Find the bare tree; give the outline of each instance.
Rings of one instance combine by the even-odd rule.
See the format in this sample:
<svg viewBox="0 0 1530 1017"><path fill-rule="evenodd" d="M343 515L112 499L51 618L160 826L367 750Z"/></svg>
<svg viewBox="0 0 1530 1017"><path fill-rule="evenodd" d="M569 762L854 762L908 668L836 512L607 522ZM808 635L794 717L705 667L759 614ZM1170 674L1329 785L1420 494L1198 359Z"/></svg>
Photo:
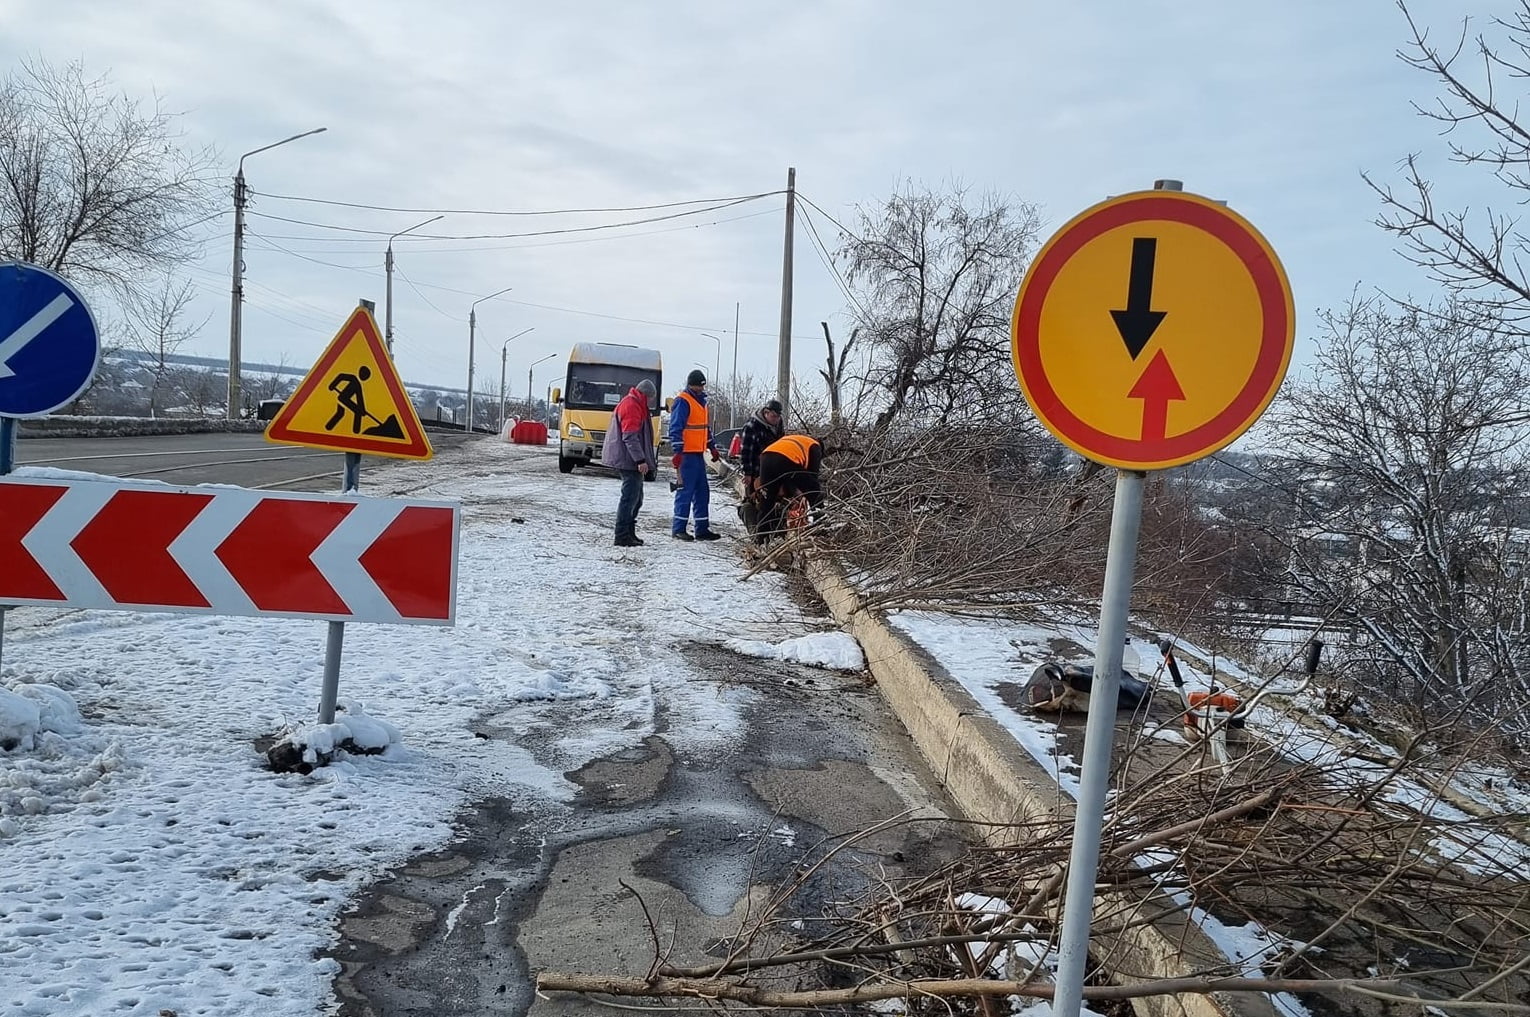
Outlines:
<svg viewBox="0 0 1530 1017"><path fill-rule="evenodd" d="M156 104L149 108L112 89L105 78L89 78L79 62L58 67L30 60L0 80L0 258L32 262L69 276L93 278L126 291L138 272L188 257L195 247L188 229L207 214L209 193L204 181L212 154L181 149L175 115Z"/></svg>
<svg viewBox="0 0 1530 1017"><path fill-rule="evenodd" d="M172 389L183 405L197 416L208 416L211 412L222 408L226 394L226 375L194 367L175 369L170 378Z"/></svg>
<svg viewBox="0 0 1530 1017"><path fill-rule="evenodd" d="M829 409L829 424L831 428L837 428L842 424L843 408L843 386L848 362L855 345L858 333L853 329L850 337L837 351L827 322L821 322L827 349L825 367L818 372L826 384Z"/></svg>
<svg viewBox="0 0 1530 1017"><path fill-rule="evenodd" d="M149 414L155 417L160 407L160 395L168 384L169 358L207 322L206 317L194 324L185 321L186 311L196 295L195 287L189 279L176 280L166 273L154 289L143 288L126 295L122 305L127 321L127 337L129 345L150 358L152 377L149 399Z"/></svg>
<svg viewBox="0 0 1530 1017"><path fill-rule="evenodd" d="M1421 711L1470 705L1479 720L1486 709L1520 739L1530 735L1523 707L1530 703L1530 679L1524 663L1530 653L1530 577L1525 574L1523 487L1530 470L1525 392L1530 370L1521 340L1477 308L1457 302L1430 309L1394 307L1372 299L1326 316L1312 376L1292 382L1271 415L1277 439L1289 460L1288 497L1299 515L1286 540L1291 581L1316 609L1340 616L1366 636L1366 661L1393 699ZM1493 682L1495 696L1480 696L1485 681Z"/></svg>
<svg viewBox="0 0 1530 1017"><path fill-rule="evenodd" d="M1530 126L1518 123L1524 82L1530 71L1530 0L1522 0L1512 17L1488 20L1489 34L1468 35L1469 21L1442 47L1399 0L1411 36L1398 56L1410 66L1436 78L1444 91L1432 105L1414 105L1417 112L1438 127L1453 163L1495 179L1507 191L1505 202L1519 207L1530 193ZM1530 240L1515 216L1483 208L1473 213L1462 204L1452 209L1445 187L1427 177L1416 154L1406 158L1403 181L1395 187L1367 175L1365 179L1383 200L1383 210L1377 223L1398 238L1402 255L1451 289L1493 306L1505 320L1518 321L1530 316L1530 283L1522 259Z"/></svg>
<svg viewBox="0 0 1530 1017"><path fill-rule="evenodd" d="M265 400L282 398L290 394L296 386L298 380L283 370L290 365L288 356L284 353L278 359L272 371L245 380L244 387L248 395L258 403Z"/></svg>
<svg viewBox="0 0 1530 1017"><path fill-rule="evenodd" d="M837 255L847 264L847 276L857 296L857 325L864 377L878 396L880 407L873 429L885 432L895 419L910 411L928 423L943 424L957 412L973 410L986 417L996 405L1020 399L1009 355L1009 314L1027 258L1035 245L1041 223L1035 207L990 195L972 199L962 188L945 195L909 184L874 211L859 211L859 235L845 234Z"/></svg>

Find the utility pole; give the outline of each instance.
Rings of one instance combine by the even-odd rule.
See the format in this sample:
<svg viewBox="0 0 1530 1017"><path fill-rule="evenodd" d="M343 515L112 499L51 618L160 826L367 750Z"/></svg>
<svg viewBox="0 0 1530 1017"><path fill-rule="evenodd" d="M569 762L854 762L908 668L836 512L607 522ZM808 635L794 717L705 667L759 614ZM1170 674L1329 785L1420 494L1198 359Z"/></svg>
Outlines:
<svg viewBox="0 0 1530 1017"><path fill-rule="evenodd" d="M471 434L473 415L475 338L476 326L476 308L477 304L510 291L514 287L506 287L498 291L474 301L470 307L470 315L469 319L470 331L468 355L468 371L467 375L465 432Z"/></svg>
<svg viewBox="0 0 1530 1017"><path fill-rule="evenodd" d="M547 355L532 363L528 371L527 408L527 417L530 418L533 413L533 405L532 401L533 387L533 378L535 367L560 355L554 353Z"/></svg>
<svg viewBox="0 0 1530 1017"><path fill-rule="evenodd" d="M500 387L500 402L499 425L502 431L506 416L506 371L508 343L521 336L535 330L533 326L516 333L505 340L502 346L502 357Z"/></svg>
<svg viewBox="0 0 1530 1017"><path fill-rule="evenodd" d="M242 280L243 258L244 216L246 201L246 184L241 165L234 179L234 219L229 368L228 372L226 418L231 420L238 419L241 394L242 330L242 307L243 293Z"/></svg>
<svg viewBox="0 0 1530 1017"><path fill-rule="evenodd" d="M778 363L777 396L783 407L782 416L783 428L790 409L789 396L791 377L792 280L793 274L793 246L795 199L795 168L789 168L788 173L783 260L781 311L778 344Z"/></svg>
<svg viewBox="0 0 1530 1017"><path fill-rule="evenodd" d="M737 364L739 333L739 320L740 302L735 303L735 332L733 346L733 357L730 381L730 396L729 401L730 413L729 428L736 426L735 415L735 408L737 397Z"/></svg>
<svg viewBox="0 0 1530 1017"><path fill-rule="evenodd" d="M230 326L230 351L228 375L226 419L239 419L241 398L243 266L244 212L249 197L243 170L243 161L251 156L299 139L327 131L326 127L320 127L247 152L240 157L234 182L234 204L235 218L233 244Z"/></svg>
<svg viewBox="0 0 1530 1017"><path fill-rule="evenodd" d="M385 347L391 359L393 352L393 271L394 267L393 240L424 226L444 218L444 215L437 215L432 218L416 224L389 237L385 257L386 288L385 293Z"/></svg>

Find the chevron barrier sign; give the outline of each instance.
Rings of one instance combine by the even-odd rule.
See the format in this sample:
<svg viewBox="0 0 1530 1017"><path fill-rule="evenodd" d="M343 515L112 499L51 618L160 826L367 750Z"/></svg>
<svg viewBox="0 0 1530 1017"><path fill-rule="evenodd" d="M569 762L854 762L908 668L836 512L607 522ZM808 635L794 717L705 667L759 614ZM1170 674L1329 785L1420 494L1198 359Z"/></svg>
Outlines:
<svg viewBox="0 0 1530 1017"><path fill-rule="evenodd" d="M131 485L110 480L33 480L10 476L0 479L0 604L161 611L227 615L304 617L339 621L449 625L454 623L459 507L449 502L260 492L236 488Z"/></svg>

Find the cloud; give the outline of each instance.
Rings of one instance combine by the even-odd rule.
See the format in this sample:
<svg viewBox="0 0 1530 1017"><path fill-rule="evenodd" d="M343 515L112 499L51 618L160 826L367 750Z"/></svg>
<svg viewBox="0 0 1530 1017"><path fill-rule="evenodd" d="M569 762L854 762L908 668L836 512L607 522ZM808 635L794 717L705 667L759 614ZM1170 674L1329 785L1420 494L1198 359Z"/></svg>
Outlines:
<svg viewBox="0 0 1530 1017"><path fill-rule="evenodd" d="M0 57L80 58L136 95L157 91L184 116L191 140L218 146L230 177L239 154L316 125L329 132L249 159L245 169L256 191L406 207L521 210L624 206L776 190L794 165L802 192L844 222L857 204L875 205L905 178L937 184L953 179L1039 204L1053 229L1092 203L1170 175L1241 210L1271 239L1287 264L1302 317L1342 300L1357 279L1395 287L1413 279L1372 224L1377 206L1359 171L1389 175L1397 157L1438 142L1407 106L1431 85L1396 59L1404 24L1391 7L1309 0L1255 8L1198 0L1172 5L840 0L810 5L714 3L527 5L281 0L218 4L11 1L8 21L29 31L0 33ZM475 296L514 284L513 302L484 309L490 329L537 327L519 353L528 361L591 337L660 346L672 362L710 361L712 344L694 333L730 328L734 302L742 304L740 369L773 376L781 264L780 213L707 225L655 224L601 237L401 243L394 288L401 363L410 379L461 386L466 373L465 313ZM381 299L384 238L252 218L246 355L311 359L361 295ZM798 227L795 320L801 374L817 366L818 320L837 320L845 299ZM196 345L202 353L226 349L229 218L209 228L206 260L193 273L211 321ZM287 203L261 196L257 212L391 233L422 216ZM454 214L436 227L444 234L504 233L602 218L490 219Z"/></svg>

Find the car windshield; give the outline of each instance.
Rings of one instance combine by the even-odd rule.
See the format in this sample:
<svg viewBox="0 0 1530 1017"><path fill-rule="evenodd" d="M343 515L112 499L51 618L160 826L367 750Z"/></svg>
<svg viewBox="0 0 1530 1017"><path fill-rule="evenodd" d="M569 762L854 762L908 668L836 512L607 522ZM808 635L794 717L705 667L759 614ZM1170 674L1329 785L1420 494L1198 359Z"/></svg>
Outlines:
<svg viewBox="0 0 1530 1017"><path fill-rule="evenodd" d="M639 368L596 364L574 364L569 367L566 405L571 409L613 409L626 393L644 379L652 381L657 389L661 380L658 372ZM657 397L650 401L650 409L657 410Z"/></svg>

